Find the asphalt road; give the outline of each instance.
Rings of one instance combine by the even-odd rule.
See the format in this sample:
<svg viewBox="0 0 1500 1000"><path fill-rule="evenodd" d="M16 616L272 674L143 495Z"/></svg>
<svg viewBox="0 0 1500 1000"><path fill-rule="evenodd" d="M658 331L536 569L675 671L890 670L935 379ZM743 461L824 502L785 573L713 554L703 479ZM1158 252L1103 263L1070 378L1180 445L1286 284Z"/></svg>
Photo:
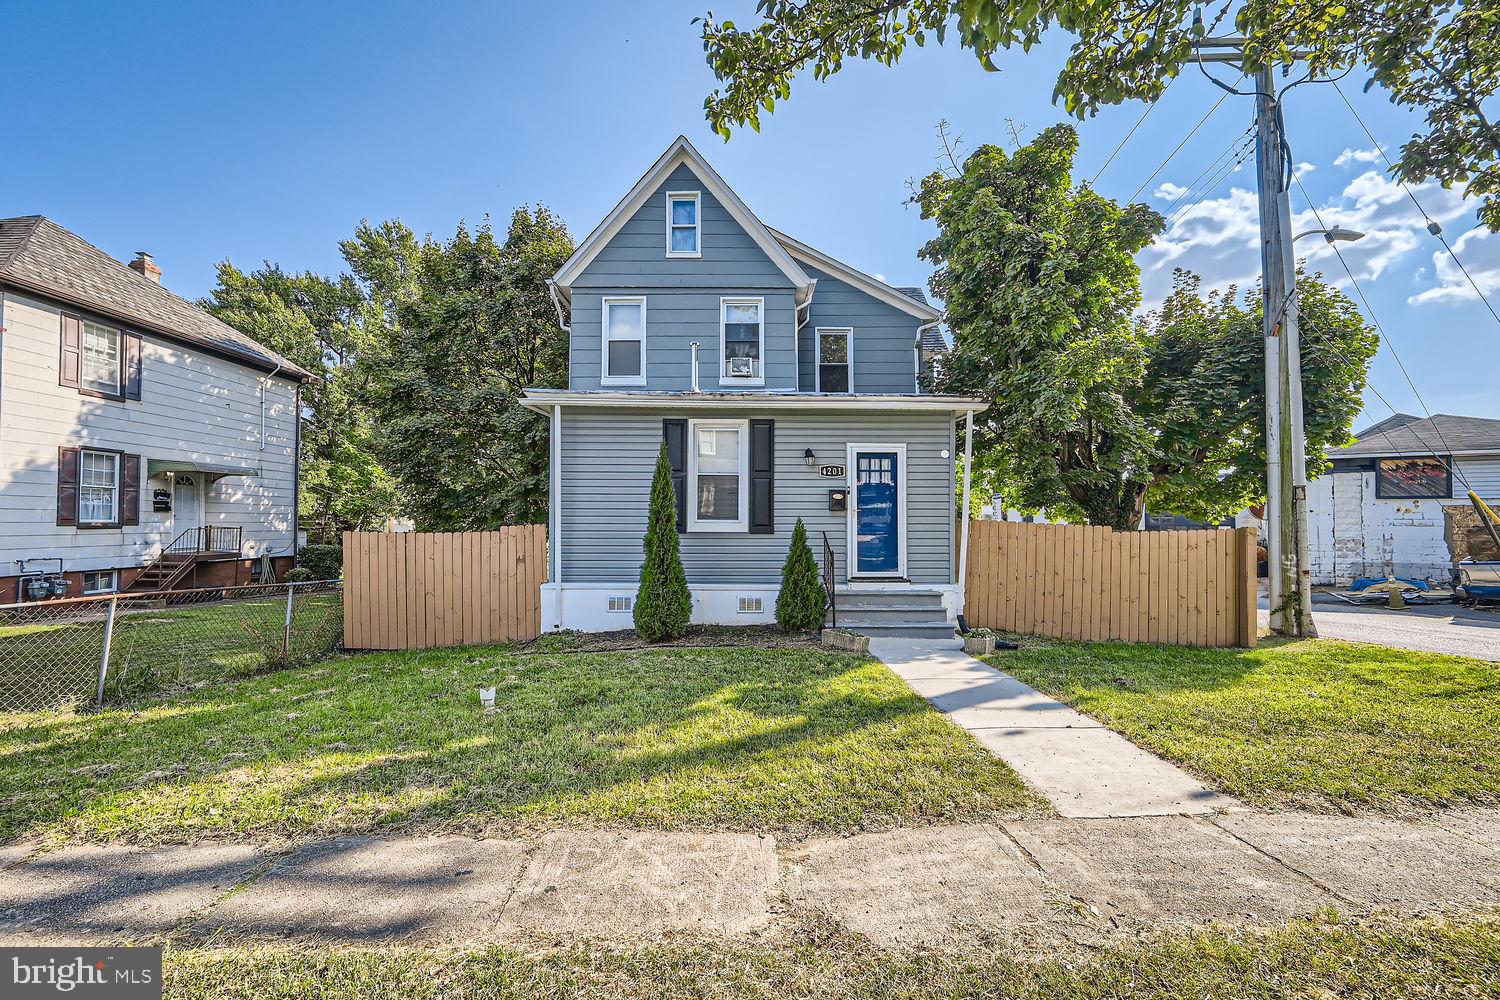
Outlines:
<svg viewBox="0 0 1500 1000"><path fill-rule="evenodd" d="M1350 605L1333 598L1318 596L1315 600L1314 618L1320 637L1373 643L1387 646L1500 661L1500 611L1466 609L1449 603L1414 606L1405 611L1394 611L1381 607ZM1260 606L1261 625L1266 625L1266 606L1263 597Z"/></svg>

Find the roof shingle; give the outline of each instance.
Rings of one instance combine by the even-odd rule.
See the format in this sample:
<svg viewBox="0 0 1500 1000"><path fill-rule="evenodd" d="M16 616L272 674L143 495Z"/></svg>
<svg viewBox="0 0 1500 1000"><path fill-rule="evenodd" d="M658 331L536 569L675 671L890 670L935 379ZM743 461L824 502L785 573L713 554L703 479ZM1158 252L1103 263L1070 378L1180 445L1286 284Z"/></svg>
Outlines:
<svg viewBox="0 0 1500 1000"><path fill-rule="evenodd" d="M132 269L47 218L33 215L0 220L0 284L10 284L101 313L161 335L216 351L268 371L277 369L303 379L312 377L307 371Z"/></svg>
<svg viewBox="0 0 1500 1000"><path fill-rule="evenodd" d="M1437 414L1429 418L1417 418L1408 414L1396 414L1360 432L1356 444L1329 451L1330 458L1345 458L1462 453L1500 453L1500 419Z"/></svg>

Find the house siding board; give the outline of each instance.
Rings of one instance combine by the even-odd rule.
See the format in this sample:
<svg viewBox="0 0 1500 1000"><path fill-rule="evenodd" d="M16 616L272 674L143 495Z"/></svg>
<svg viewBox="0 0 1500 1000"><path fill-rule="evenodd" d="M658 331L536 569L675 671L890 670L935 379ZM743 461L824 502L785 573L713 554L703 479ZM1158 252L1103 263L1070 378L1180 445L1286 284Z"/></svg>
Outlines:
<svg viewBox="0 0 1500 1000"><path fill-rule="evenodd" d="M123 568L145 564L174 534L171 514L151 511L151 491L168 486L161 477L147 479L142 469L140 524L116 529L81 530L56 524L57 450L61 445L92 445L152 459L171 459L260 468L261 476L220 478L205 498L205 524L242 527L246 554L287 550L292 545L296 429L295 382L280 378L271 379L266 400L266 439L264 451L258 445L260 372L199 349L147 334L142 343L142 401L101 400L58 385L59 306L9 290L0 297L6 329L0 350L0 563L12 572L18 559L62 557L70 570Z"/></svg>
<svg viewBox="0 0 1500 1000"><path fill-rule="evenodd" d="M691 342L700 343L700 387L707 391L732 390L743 385L731 379L719 380L720 304L721 296L751 295L764 298L765 384L749 391L792 390L796 388L795 317L795 294L791 291L768 291L728 285L709 289L661 291L619 286L603 290L575 290L573 294L570 349L570 388L576 390L601 389L602 299L616 295L646 296L646 390L677 391L691 389Z"/></svg>
<svg viewBox="0 0 1500 1000"><path fill-rule="evenodd" d="M792 282L704 185L685 163L676 168L572 282L575 292L581 289L730 287L742 290L792 289ZM666 194L670 191L701 191L701 258L666 258Z"/></svg>
<svg viewBox="0 0 1500 1000"><path fill-rule="evenodd" d="M827 491L846 487L845 481L822 478L804 463L803 450L812 448L820 464L845 464L846 443L906 443L908 451L908 576L915 584L952 584L954 507L951 417L947 414L841 411L779 411L773 414L747 407L713 411L714 418L775 418L775 530L773 534L687 533L680 536L683 562L690 584L777 585L797 517L804 520L816 553L825 531L834 548L840 581L846 569L846 514L828 511ZM663 418L684 416L683 411L583 409L563 408L562 485L562 580L565 584L634 582L638 578L651 478L661 439Z"/></svg>
<svg viewBox="0 0 1500 1000"><path fill-rule="evenodd" d="M810 310L810 319L800 331L799 356L799 389L810 392L816 389L816 327L847 327L853 329L853 387L855 392L878 394L907 394L915 392L915 343L920 320L839 279L807 265L803 266L817 282Z"/></svg>

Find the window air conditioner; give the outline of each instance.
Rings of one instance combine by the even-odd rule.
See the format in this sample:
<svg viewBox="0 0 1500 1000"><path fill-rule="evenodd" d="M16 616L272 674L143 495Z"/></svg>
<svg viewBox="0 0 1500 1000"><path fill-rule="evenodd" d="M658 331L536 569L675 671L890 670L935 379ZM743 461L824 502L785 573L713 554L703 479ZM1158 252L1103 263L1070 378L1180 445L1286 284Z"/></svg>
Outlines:
<svg viewBox="0 0 1500 1000"><path fill-rule="evenodd" d="M728 361L728 374L732 377L752 377L754 373L753 368L753 359L749 357L730 357Z"/></svg>

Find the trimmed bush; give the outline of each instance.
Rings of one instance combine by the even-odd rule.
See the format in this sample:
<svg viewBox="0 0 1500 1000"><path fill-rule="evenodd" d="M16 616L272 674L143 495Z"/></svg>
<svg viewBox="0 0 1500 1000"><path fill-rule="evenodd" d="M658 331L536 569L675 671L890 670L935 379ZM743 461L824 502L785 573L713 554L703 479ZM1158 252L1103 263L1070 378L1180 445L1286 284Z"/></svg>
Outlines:
<svg viewBox="0 0 1500 1000"><path fill-rule="evenodd" d="M802 520L798 517L792 536L789 552L783 568L781 588L776 603L776 622L784 632L805 631L819 628L823 623L827 594L821 580L818 566L808 542L807 533Z"/></svg>
<svg viewBox="0 0 1500 1000"><path fill-rule="evenodd" d="M639 589L634 603L633 616L637 632L646 642L658 642L677 638L684 634L692 614L692 600L681 561L677 530L676 500L665 442L663 442L652 484L647 528L643 545L645 558L641 568Z"/></svg>
<svg viewBox="0 0 1500 1000"><path fill-rule="evenodd" d="M312 573L311 580L338 579L342 573L343 553L340 545L322 544L310 544L302 547L297 553L299 566L307 569Z"/></svg>
<svg viewBox="0 0 1500 1000"><path fill-rule="evenodd" d="M310 569L305 566L297 566L288 570L284 576L283 582L289 583L304 582L311 581L317 578Z"/></svg>

